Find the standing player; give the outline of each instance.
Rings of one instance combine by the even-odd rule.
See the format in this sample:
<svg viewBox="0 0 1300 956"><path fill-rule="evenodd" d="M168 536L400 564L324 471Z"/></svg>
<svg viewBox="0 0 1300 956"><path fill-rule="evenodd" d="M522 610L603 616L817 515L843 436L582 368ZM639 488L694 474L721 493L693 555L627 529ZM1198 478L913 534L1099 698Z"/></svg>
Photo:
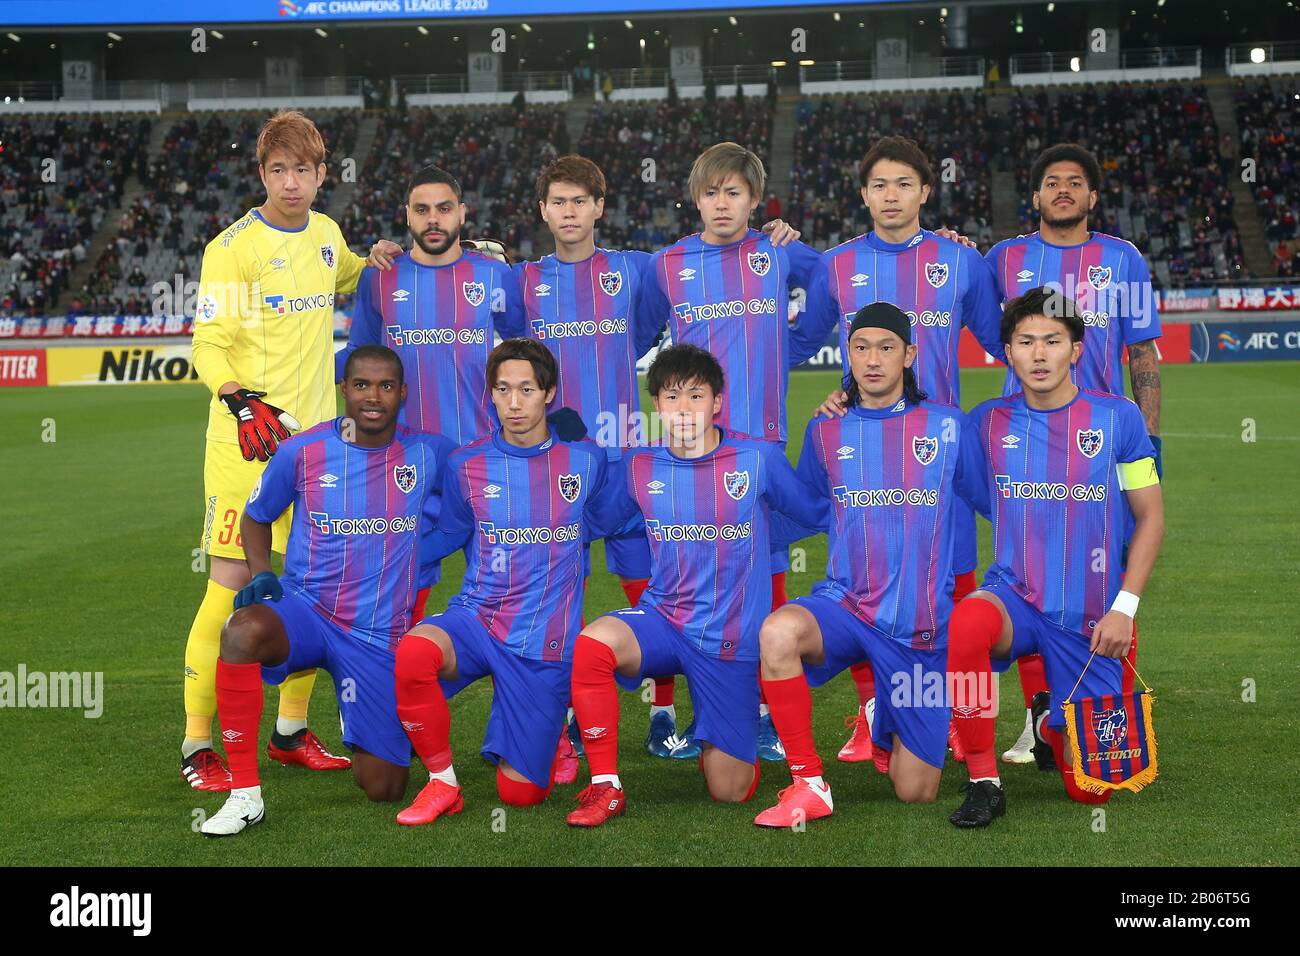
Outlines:
<svg viewBox="0 0 1300 956"><path fill-rule="evenodd" d="M257 765L257 740L263 701L262 682L276 683L292 672L323 667L335 678L344 742L354 749L353 776L372 801L397 801L406 789L410 750L397 715L393 681L395 644L408 626L419 561L419 527L428 499L440 486L441 470L453 447L443 437L414 432L397 425L398 410L405 397L402 363L390 349L369 344L350 355L341 388L347 413L284 441L250 494L240 526L252 579L235 599L237 609L224 627L216 681L219 710L234 786L222 809L202 824L202 833L214 837L234 835L265 818ZM273 526L293 505L292 523L284 575L278 579L269 567Z"/></svg>
<svg viewBox="0 0 1300 956"><path fill-rule="evenodd" d="M1093 153L1076 144L1057 144L1044 150L1031 166L1032 202L1040 217L1039 231L1000 242L986 256L994 271L1000 301L1005 302L1038 285L1056 289L1077 301L1088 332L1080 360L1074 368L1074 381L1081 387L1117 395L1124 395L1122 355L1127 348L1132 397L1142 412L1155 453L1157 471L1162 475L1160 424L1161 381L1157 345L1161 330L1147 265L1138 249L1123 239L1089 231L1088 220L1097 203L1102 181L1101 167ZM1026 707L1026 725L1017 743L1002 756L1006 762L1026 763L1037 759L1041 769L1053 770L1050 748L1035 741L1032 703L1039 694L1040 711L1046 699L1042 659L1028 654L1017 663ZM1009 368L1003 394L1020 392L1020 381Z"/></svg>
<svg viewBox="0 0 1300 956"><path fill-rule="evenodd" d="M349 350L364 344L383 344L395 350L404 364L409 393L398 420L409 428L443 435L459 446L488 435L495 426L484 373L495 331L506 339L524 334L524 316L518 283L508 265L484 253L462 248L460 236L465 218L461 187L455 176L432 164L418 171L407 186L405 209L412 247L394 257L391 268L368 268L360 278L347 348L336 359L340 369ZM422 619L430 587L439 579L437 563L423 567L413 621Z"/></svg>
<svg viewBox="0 0 1300 956"><path fill-rule="evenodd" d="M585 627L574 645L572 699L586 747L593 782L579 795L580 805L567 819L571 826L595 827L625 811L626 799L618 771L618 684L634 690L645 676L685 673L691 689L698 737L704 744L700 761L711 797L722 802L749 801L758 785L758 629L770 606L770 509L778 510L810 530L824 526L828 511L797 480L780 444L739 436L713 424L724 406L724 372L714 355L693 345L676 345L659 352L649 370L646 384L666 429L664 446L629 450L624 459L627 494L643 516L652 554L651 581L637 606L602 617Z"/></svg>
<svg viewBox="0 0 1300 956"><path fill-rule="evenodd" d="M838 324L842 356L848 356L848 328L859 308L877 301L891 302L908 314L917 351L914 369L919 387L936 403L960 408L958 352L961 327L966 325L989 354L1000 355L999 328L1000 311L991 271L975 249L920 227L920 213L936 181L926 156L913 140L889 135L876 141L860 166L861 195L872 216L873 230L827 251L807 293L807 320L823 337ZM838 755L841 761L858 762L872 758L871 723L874 706L874 675L868 663L851 668L860 703L852 735ZM974 513L959 502L954 562L954 601L974 589L977 558ZM837 391L818 410L824 414L844 414L845 392Z"/></svg>
<svg viewBox="0 0 1300 956"><path fill-rule="evenodd" d="M485 371L501 428L453 453L447 466L436 533L425 541L434 558L469 545L466 582L444 613L427 617L402 638L396 653L396 707L411 744L430 773L429 783L397 820L404 825L427 824L464 806L451 758L447 699L481 678L491 677L495 692L481 753L496 766L499 799L511 806L540 804L550 792L568 704L573 641L581 624L586 534L602 536L609 531L604 502L624 500L624 495L606 488L608 463L605 452L591 441L561 442L546 420L546 407L554 395L558 367L546 347L532 339L510 339L492 351Z"/></svg>
<svg viewBox="0 0 1300 956"><path fill-rule="evenodd" d="M821 255L797 240L785 245L748 225L763 193L767 175L759 157L735 143L723 142L708 148L693 162L688 189L702 216L704 230L653 254L639 308L649 326L668 329L674 344L693 344L711 353L719 361L728 384L716 422L730 433L785 445L788 371L813 355L824 342L826 330L811 330L805 316L792 328L786 318L792 288L807 288ZM786 551L783 547L772 555L772 608L785 604ZM762 712L760 755L767 760L782 760L783 754L764 703Z"/></svg>
<svg viewBox="0 0 1300 956"><path fill-rule="evenodd" d="M936 798L948 739L950 708L944 694L948 619L951 612L952 562L957 493L973 498L967 485L979 456L959 409L926 401L912 370L917 355L908 316L894 305L880 302L861 308L849 328L850 408L845 417L818 415L807 428L798 470L805 486L833 508L826 578L810 594L778 609L764 622L760 636L763 686L792 772L793 785L780 792L778 804L757 816L758 826L784 827L830 815L834 804L813 739L810 685L819 687L848 666L867 659L890 687L876 705L873 728L879 762L892 779L898 798L906 802L931 802Z"/></svg>
<svg viewBox="0 0 1300 956"><path fill-rule="evenodd" d="M980 486L992 510L994 559L982 588L958 604L949 623L949 671L978 686L987 686L993 669L1004 671L1015 658L1036 653L1043 657L1051 697L1042 734L1051 747L1069 797L1082 803L1103 803L1109 798L1078 789L1063 746L1063 701L1080 676L1079 698L1122 693L1123 658L1132 644L1134 616L1157 556L1163 533L1163 503L1151 445L1140 409L1127 398L1079 387L1072 371L1084 352L1085 323L1071 299L1039 287L1009 302L1001 324L1006 360L1021 383L1021 392L982 403L968 417L978 433L984 473ZM983 827L1006 811L994 750L994 717L954 704L954 721L964 746L971 780L964 803L950 818L958 827ZM1122 563L1126 529L1131 527L1127 566Z"/></svg>
<svg viewBox="0 0 1300 956"><path fill-rule="evenodd" d="M258 170L268 198L210 242L204 252L196 309L192 356L196 371L213 395L209 408L204 469L205 516L201 546L211 559L210 580L188 636L185 654L186 731L181 750L181 773L195 789L222 793L230 788L230 770L212 747L211 726L216 709L215 678L221 628L232 610L234 596L252 578L240 537L242 507L278 444L299 427L310 428L334 416L333 309L335 294L353 291L365 262L349 250L334 220L310 208L326 173L324 144L314 124L297 111L280 111L265 123L256 142ZM281 688L279 714L268 748L273 759L318 770L344 769L350 761L329 754L307 726L306 715L315 672L290 675ZM283 554L289 526L287 513L273 524L271 549Z"/></svg>

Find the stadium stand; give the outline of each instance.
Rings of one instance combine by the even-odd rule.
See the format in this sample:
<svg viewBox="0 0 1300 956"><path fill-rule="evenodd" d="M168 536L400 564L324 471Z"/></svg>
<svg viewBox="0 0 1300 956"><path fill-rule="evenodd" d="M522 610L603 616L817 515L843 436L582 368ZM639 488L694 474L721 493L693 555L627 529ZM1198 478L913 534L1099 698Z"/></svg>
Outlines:
<svg viewBox="0 0 1300 956"><path fill-rule="evenodd" d="M1249 180L1272 256L1271 269L1277 276L1290 278L1300 275L1300 245L1297 241L1300 210L1300 83L1294 75L1238 82L1234 91L1234 110L1240 132L1240 157L1255 159L1254 178Z"/></svg>

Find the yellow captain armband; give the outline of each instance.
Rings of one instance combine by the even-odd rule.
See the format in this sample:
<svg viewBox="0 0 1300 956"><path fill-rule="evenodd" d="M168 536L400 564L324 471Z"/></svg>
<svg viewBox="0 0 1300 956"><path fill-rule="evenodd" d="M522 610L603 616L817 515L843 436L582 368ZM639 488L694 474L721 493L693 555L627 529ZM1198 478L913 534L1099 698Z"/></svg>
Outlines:
<svg viewBox="0 0 1300 956"><path fill-rule="evenodd" d="M1146 457L1130 463L1118 463L1117 472L1120 488L1124 491L1136 490L1156 485L1159 481L1154 458Z"/></svg>

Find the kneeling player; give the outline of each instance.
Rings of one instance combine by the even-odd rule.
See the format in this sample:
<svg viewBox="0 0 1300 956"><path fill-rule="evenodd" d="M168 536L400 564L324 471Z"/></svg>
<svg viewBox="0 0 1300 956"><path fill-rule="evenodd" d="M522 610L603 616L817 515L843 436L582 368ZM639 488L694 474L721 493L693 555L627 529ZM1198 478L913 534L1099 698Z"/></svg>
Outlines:
<svg viewBox="0 0 1300 956"><path fill-rule="evenodd" d="M897 797L906 802L931 802L937 797L951 712L945 698L946 626L951 607L957 493L972 499L969 483L977 455L959 409L926 401L911 370L916 356L908 316L894 305L878 301L857 311L847 337L849 407L846 416L820 415L808 425L798 469L805 485L832 507L827 575L808 595L770 614L760 633L763 688L791 770L793 785L781 791L777 804L755 817L759 826L784 827L830 815L834 806L813 739L810 685L819 686L865 658L884 680L872 729L877 768L891 776Z"/></svg>
<svg viewBox="0 0 1300 956"><path fill-rule="evenodd" d="M393 688L394 647L409 622L419 561L419 528L426 497L435 492L452 445L442 437L400 428L395 420L405 394L400 358L384 346L366 345L351 353L341 386L347 414L283 441L249 497L241 524L242 542L254 580L235 597L236 609L223 628L216 674L217 704L233 780L231 794L221 809L201 826L203 834L214 837L234 835L265 818L257 765L257 738L263 703L262 682L278 684L290 673L322 666L335 678L344 742L354 750L352 766L356 781L373 801L396 801L403 795L408 778L409 746L399 722ZM278 579L269 568L272 525L292 504L293 516L284 575Z"/></svg>
<svg viewBox="0 0 1300 956"><path fill-rule="evenodd" d="M711 423L722 407L724 376L716 357L693 345L677 345L660 352L648 372L647 385L665 429L664 446L630 450L624 458L626 491L643 516L651 553L650 582L636 607L606 615L586 626L575 642L572 699L592 774L592 784L579 795L580 807L568 816L569 825L592 827L624 812L627 803L618 771L618 701L616 683L634 691L645 677L685 674L691 689L696 735L702 744L701 764L712 798L735 803L751 799L758 783L758 627L771 605L769 507L811 530L824 525L827 509L800 485L780 445L727 432Z"/></svg>
<svg viewBox="0 0 1300 956"><path fill-rule="evenodd" d="M426 539L425 561L442 557L469 544L464 590L450 600L447 611L424 619L401 640L396 655L397 710L410 742L430 773L429 783L396 820L405 825L425 824L463 809L463 796L451 761L448 699L484 676L493 679L494 695L481 753L497 767L498 794L506 805L525 806L542 803L552 788L555 760L568 709L572 644L581 624L585 537L608 534L602 503L626 498L607 489L606 451L592 441L562 442L547 421L546 409L555 392L558 370L554 357L541 342L511 338L492 350L486 365L487 383L502 427L453 453L446 470L436 531Z"/></svg>
<svg viewBox="0 0 1300 956"><path fill-rule="evenodd" d="M995 555L982 588L958 604L950 622L949 665L956 686L981 686L1024 654L1042 654L1051 696L1043 730L1071 799L1086 803L1104 803L1110 794L1093 795L1076 787L1063 740L1063 701L1072 691L1076 699L1122 693L1123 660L1133 640L1133 617L1155 562L1163 534L1163 507L1152 447L1139 407L1126 398L1075 386L1071 373L1083 350L1084 323L1072 300L1040 286L1007 304L1001 330L1007 361L1021 383L1022 393L986 401L971 411L969 425L977 430L982 458L981 494L991 500ZM964 803L950 818L958 827L982 827L1005 813L1005 799L994 756L994 716L954 700L954 720L966 751L971 783ZM1122 563L1124 531L1135 520L1126 569Z"/></svg>

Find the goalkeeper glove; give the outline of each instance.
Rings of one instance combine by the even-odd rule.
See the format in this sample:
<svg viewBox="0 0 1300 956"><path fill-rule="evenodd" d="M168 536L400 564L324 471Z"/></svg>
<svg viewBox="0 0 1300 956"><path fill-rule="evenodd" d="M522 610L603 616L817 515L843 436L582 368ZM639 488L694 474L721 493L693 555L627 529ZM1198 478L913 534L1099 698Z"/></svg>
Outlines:
<svg viewBox="0 0 1300 956"><path fill-rule="evenodd" d="M1154 448L1155 452L1154 460L1158 478L1163 482L1162 444L1162 440L1160 436L1150 435L1149 438Z"/></svg>
<svg viewBox="0 0 1300 956"><path fill-rule="evenodd" d="M503 243L498 240L489 238L482 238L478 239L466 239L461 242L462 247L474 250L509 265L511 261Z"/></svg>
<svg viewBox="0 0 1300 956"><path fill-rule="evenodd" d="M234 600L234 606L236 610L249 605L269 600L278 602L283 596L283 590L279 579L272 571L263 571L256 575L251 582L238 592Z"/></svg>
<svg viewBox="0 0 1300 956"><path fill-rule="evenodd" d="M221 398L238 421L238 437L243 458L248 461L258 460L265 462L276 452L279 442L288 439L292 433L301 427L296 419L281 409L261 401L266 393L242 388Z"/></svg>
<svg viewBox="0 0 1300 956"><path fill-rule="evenodd" d="M547 422L555 429L557 436L561 441L570 442L579 441L587 436L587 428L584 422L576 411L567 407L561 407L547 416Z"/></svg>

